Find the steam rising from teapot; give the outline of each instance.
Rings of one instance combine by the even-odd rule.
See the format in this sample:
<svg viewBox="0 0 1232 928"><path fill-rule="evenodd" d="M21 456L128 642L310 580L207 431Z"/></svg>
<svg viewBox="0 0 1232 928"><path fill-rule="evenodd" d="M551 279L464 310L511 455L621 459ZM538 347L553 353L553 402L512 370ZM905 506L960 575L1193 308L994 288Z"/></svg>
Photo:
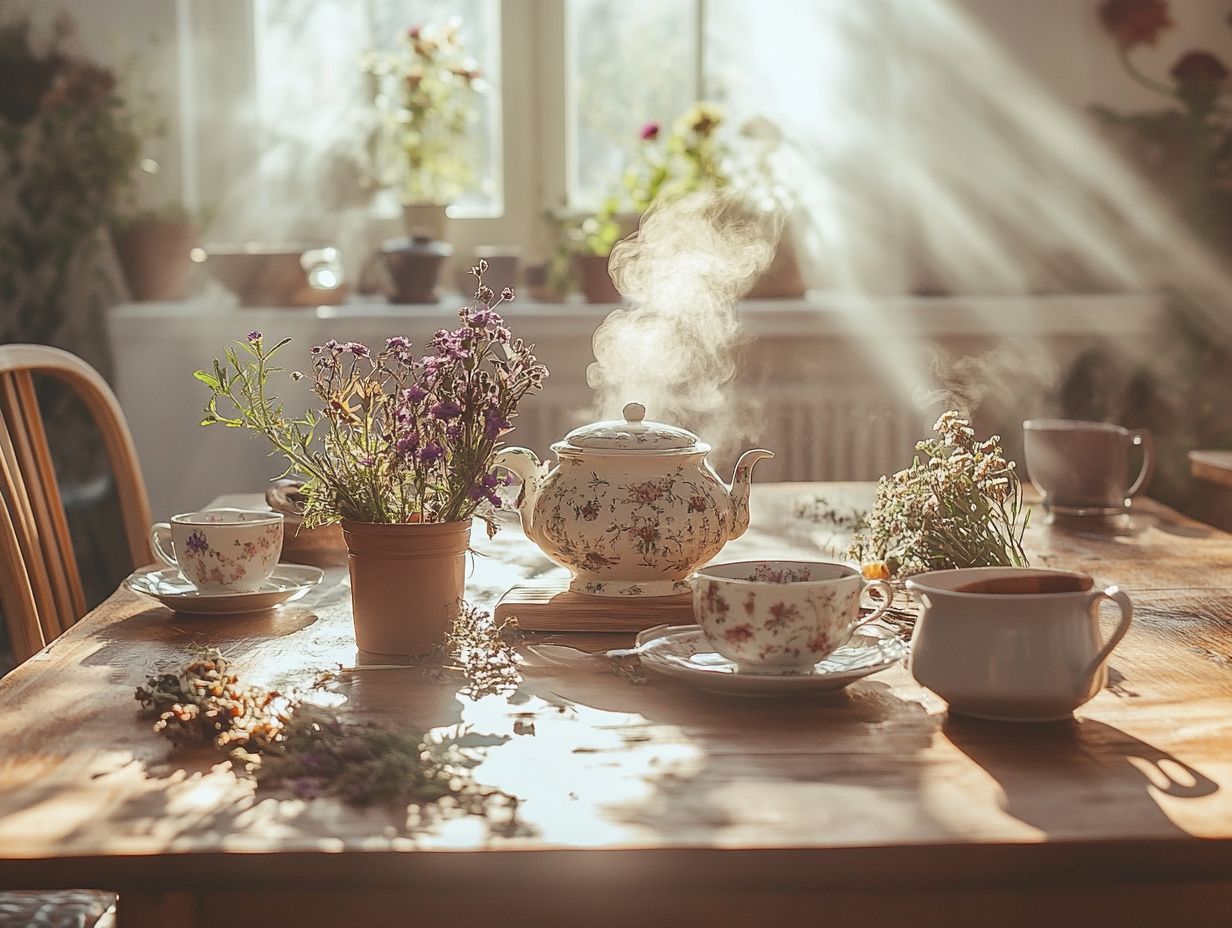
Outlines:
<svg viewBox="0 0 1232 928"><path fill-rule="evenodd" d="M724 390L736 373L734 350L739 335L735 306L772 261L782 229L782 216L752 207L736 196L707 192L657 205L642 218L639 232L616 245L609 262L609 273L628 304L613 311L597 330L593 341L595 360L588 368L587 381L596 392L599 417L613 419L632 397L654 409L660 419L705 427L706 438L718 446L734 436L735 413Z"/></svg>

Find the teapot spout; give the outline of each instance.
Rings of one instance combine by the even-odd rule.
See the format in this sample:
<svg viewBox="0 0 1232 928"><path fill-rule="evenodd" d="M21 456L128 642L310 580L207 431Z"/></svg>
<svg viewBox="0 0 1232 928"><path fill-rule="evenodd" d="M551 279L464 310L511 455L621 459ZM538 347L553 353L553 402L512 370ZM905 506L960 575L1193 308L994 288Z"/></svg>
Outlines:
<svg viewBox="0 0 1232 928"><path fill-rule="evenodd" d="M522 522L525 533L531 538L531 525L534 509L534 504L541 487L547 469L534 452L529 449L521 447L513 447L500 450L495 457L494 464L512 473L522 482L516 503Z"/></svg>
<svg viewBox="0 0 1232 928"><path fill-rule="evenodd" d="M754 449L746 452L740 457L736 465L733 480L729 492L732 521L728 539L739 538L748 529L750 518L749 504L752 472L755 465L761 460L775 457L773 452L763 449Z"/></svg>

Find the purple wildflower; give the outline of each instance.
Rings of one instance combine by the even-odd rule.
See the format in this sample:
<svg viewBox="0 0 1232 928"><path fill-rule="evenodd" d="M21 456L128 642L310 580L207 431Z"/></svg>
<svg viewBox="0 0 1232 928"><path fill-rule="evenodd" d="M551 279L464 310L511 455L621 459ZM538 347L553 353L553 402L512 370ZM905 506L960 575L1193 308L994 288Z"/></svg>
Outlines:
<svg viewBox="0 0 1232 928"><path fill-rule="evenodd" d="M419 437L418 433L412 431L398 438L395 442L395 449L398 454L407 457L414 455L419 446Z"/></svg>
<svg viewBox="0 0 1232 928"><path fill-rule="evenodd" d="M489 407L485 412L484 438L488 440L495 440L507 429L511 427L511 423L503 416L498 408L494 407Z"/></svg>
<svg viewBox="0 0 1232 928"><path fill-rule="evenodd" d="M505 287L501 292L501 297L502 301L509 302L513 301L515 298L515 293L513 289L509 287Z"/></svg>
<svg viewBox="0 0 1232 928"><path fill-rule="evenodd" d="M405 336L393 336L386 339L386 348L390 350L395 350L402 351L410 349L411 345L411 341Z"/></svg>
<svg viewBox="0 0 1232 928"><path fill-rule="evenodd" d="M444 421L455 418L460 415L462 411L460 406L456 403L450 400L446 400L437 402L430 407L429 413L432 418Z"/></svg>
<svg viewBox="0 0 1232 928"><path fill-rule="evenodd" d="M419 462L426 465L432 465L444 457L445 452L441 445L434 441L432 441L419 450L418 455Z"/></svg>
<svg viewBox="0 0 1232 928"><path fill-rule="evenodd" d="M320 785L316 778L304 776L296 778L290 782L291 791L299 798L305 800L318 798L321 794Z"/></svg>
<svg viewBox="0 0 1232 928"><path fill-rule="evenodd" d="M257 330L252 330L247 335L247 339L249 342L254 344L261 341L263 337L262 333Z"/></svg>
<svg viewBox="0 0 1232 928"><path fill-rule="evenodd" d="M358 342L348 342L344 350L350 351L355 358L363 358L368 357L370 353L368 347Z"/></svg>
<svg viewBox="0 0 1232 928"><path fill-rule="evenodd" d="M203 533L199 531L194 531L189 536L186 542L187 552L194 553L203 553L209 550L209 544Z"/></svg>
<svg viewBox="0 0 1232 928"><path fill-rule="evenodd" d="M405 403L414 404L420 403L428 395L426 390L418 384L414 384L403 392L403 399Z"/></svg>
<svg viewBox="0 0 1232 928"><path fill-rule="evenodd" d="M342 345L335 339L330 338L323 347L334 352L342 350Z"/></svg>

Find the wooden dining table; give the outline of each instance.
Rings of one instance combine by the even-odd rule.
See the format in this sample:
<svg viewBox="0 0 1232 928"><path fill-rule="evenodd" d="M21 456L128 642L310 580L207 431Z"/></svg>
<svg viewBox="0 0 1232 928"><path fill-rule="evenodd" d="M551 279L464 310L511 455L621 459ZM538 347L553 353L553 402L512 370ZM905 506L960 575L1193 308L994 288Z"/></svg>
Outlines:
<svg viewBox="0 0 1232 928"><path fill-rule="evenodd" d="M183 616L123 588L0 683L0 889L95 888L118 890L120 926L316 925L549 926L584 925L936 925L993 928L1068 924L1224 926L1232 925L1232 537L1143 499L1129 515L1106 521L1053 522L1036 513L1026 539L1032 564L1081 570L1128 590L1136 608L1132 628L1111 659L1109 685L1068 722L1044 724L995 723L954 716L900 664L831 695L753 700L708 693L637 668L626 659L528 660L513 691L475 696L457 674L359 663L353 639L345 567L330 567L324 584L296 603L263 614L207 618ZM488 738L474 779L519 798L517 823L466 815L408 816L406 809L354 808L331 798L305 799L255 785L205 749L172 748L139 713L133 694L149 673L181 665L195 644L219 647L245 681L328 701L349 721L470 731ZM836 526L814 519L817 496L838 507L871 503L871 484L777 484L754 488L752 528L720 557L832 557L845 541ZM467 598L486 607L516 581L557 571L511 522L491 541L477 533ZM630 646L626 635L555 633L525 637L594 653ZM217 502L255 506L260 497L236 496Z"/></svg>

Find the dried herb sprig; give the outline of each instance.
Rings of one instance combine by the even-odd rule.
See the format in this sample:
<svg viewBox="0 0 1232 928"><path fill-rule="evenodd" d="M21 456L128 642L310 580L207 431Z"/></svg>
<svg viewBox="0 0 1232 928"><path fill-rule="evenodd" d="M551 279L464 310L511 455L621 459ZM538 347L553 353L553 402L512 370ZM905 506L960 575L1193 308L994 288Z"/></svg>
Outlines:
<svg viewBox="0 0 1232 928"><path fill-rule="evenodd" d="M521 637L516 618L510 618L498 623L490 614L462 601L445 640L445 668L462 672L469 682L468 694L477 698L488 694L512 692L522 680L515 648Z"/></svg>
<svg viewBox="0 0 1232 928"><path fill-rule="evenodd" d="M810 500L802 500L797 502L794 508L794 517L818 524L830 526L839 531L854 533L867 528L869 511L852 506L840 508L823 496L817 495Z"/></svg>
<svg viewBox="0 0 1232 928"><path fill-rule="evenodd" d="M969 421L953 410L941 415L934 428L941 438L923 440L916 445L917 456L910 467L878 481L874 508L869 515L867 528L854 539L848 555L862 564L867 577L902 577L928 570L989 566L1028 566L1022 541L1031 511L1023 507L1022 487L1013 463L1004 458L997 436L978 442Z"/></svg>
<svg viewBox="0 0 1232 928"><path fill-rule="evenodd" d="M505 824L516 820L517 799L501 791L478 785L468 771L479 761L473 750L505 740L466 732L443 734L414 730L394 731L374 725L343 722L334 710L254 687L243 688L219 650L201 648L180 671L149 676L146 686L137 688L136 697L147 714L157 717L153 729L178 744L189 742L207 743L226 751L235 769L255 777L259 785L288 789L301 798L332 796L350 804L429 807L448 804L452 813L490 816L503 808Z"/></svg>

